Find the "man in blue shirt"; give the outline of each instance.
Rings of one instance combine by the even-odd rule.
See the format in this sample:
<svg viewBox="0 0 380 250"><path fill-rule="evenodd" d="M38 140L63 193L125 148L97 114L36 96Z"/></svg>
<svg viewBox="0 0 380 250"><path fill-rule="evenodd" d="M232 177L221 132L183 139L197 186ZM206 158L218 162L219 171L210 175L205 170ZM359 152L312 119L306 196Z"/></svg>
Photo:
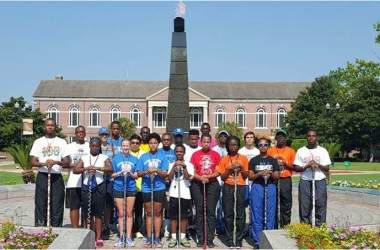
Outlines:
<svg viewBox="0 0 380 250"><path fill-rule="evenodd" d="M119 121L113 121L111 124L111 137L108 138L108 144L112 146L113 150L113 153L116 154L120 152L121 152L121 144L123 140L123 137L120 135L121 131L121 125Z"/></svg>

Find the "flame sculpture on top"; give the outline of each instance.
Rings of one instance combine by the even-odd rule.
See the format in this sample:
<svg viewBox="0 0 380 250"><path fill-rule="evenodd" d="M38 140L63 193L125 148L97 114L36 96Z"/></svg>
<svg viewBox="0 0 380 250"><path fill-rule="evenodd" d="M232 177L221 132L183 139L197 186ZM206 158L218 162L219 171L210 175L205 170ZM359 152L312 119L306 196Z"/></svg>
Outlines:
<svg viewBox="0 0 380 250"><path fill-rule="evenodd" d="M186 10L186 6L182 0L180 1L179 2L177 6L176 13L176 17L180 17L184 18L184 17Z"/></svg>

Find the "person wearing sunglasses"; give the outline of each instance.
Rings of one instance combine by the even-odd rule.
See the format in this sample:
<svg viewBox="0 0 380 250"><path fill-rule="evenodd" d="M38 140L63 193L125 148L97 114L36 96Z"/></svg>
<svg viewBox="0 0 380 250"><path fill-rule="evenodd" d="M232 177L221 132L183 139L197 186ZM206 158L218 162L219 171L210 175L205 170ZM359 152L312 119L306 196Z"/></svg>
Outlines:
<svg viewBox="0 0 380 250"><path fill-rule="evenodd" d="M275 229L276 218L277 180L279 179L280 169L277 160L272 157L268 156L267 152L270 145L270 139L266 137L261 137L258 141L258 147L260 154L249 161L249 178L252 182L251 187L251 224L252 238L256 249L259 245L259 239L261 234L264 229Z"/></svg>
<svg viewBox="0 0 380 250"><path fill-rule="evenodd" d="M143 238L143 234L142 233L144 229L143 227L144 223L143 218L143 202L141 189L142 181L142 177L139 177L136 181L136 195L134 207L134 211L135 215L134 216L133 231L135 234L136 238ZM144 151L140 149L141 141L142 143L142 138L137 134L133 134L130 138L130 148L129 153L139 159L141 155L145 153Z"/></svg>

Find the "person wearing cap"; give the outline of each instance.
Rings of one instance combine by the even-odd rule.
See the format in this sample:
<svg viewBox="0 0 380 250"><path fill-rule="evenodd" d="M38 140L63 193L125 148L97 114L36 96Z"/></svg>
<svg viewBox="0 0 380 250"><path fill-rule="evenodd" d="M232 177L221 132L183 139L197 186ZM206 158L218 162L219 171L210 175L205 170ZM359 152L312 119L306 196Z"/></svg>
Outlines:
<svg viewBox="0 0 380 250"><path fill-rule="evenodd" d="M277 160L267 154L270 143L270 139L264 136L258 139L258 147L261 154L251 159L249 163L249 178L252 182L251 187L251 236L255 246L255 248L259 246L260 235L264 229L270 230L275 229L276 217L277 184L276 184L280 174L280 169Z"/></svg>
<svg viewBox="0 0 380 250"><path fill-rule="evenodd" d="M286 225L290 224L291 220L292 198L292 176L293 164L295 157L295 151L290 147L286 146L287 138L287 132L282 129L278 129L275 134L276 145L268 149L268 155L276 159L280 167L280 178L278 183L279 187L278 189L279 195L279 216L280 216L278 224L282 228Z"/></svg>
<svg viewBox="0 0 380 250"><path fill-rule="evenodd" d="M201 127L201 131L202 135L200 136L206 135L210 135L211 139L210 146L209 144L210 149L217 145L218 145L217 140L210 134L211 128L210 129L210 124L206 122L202 123ZM201 146L202 148L202 142L200 138L198 141L198 146Z"/></svg>
<svg viewBox="0 0 380 250"><path fill-rule="evenodd" d="M104 202L105 200L104 224L102 235L103 240L104 239L108 239L110 234L110 228L109 223L111 219L112 214L114 207L112 186L113 186L110 180L110 176L106 175L105 178L106 193ZM113 147L109 143L110 131L107 127L103 127L99 129L99 136L101 143L101 154L108 156L111 161L115 153L114 147Z"/></svg>
<svg viewBox="0 0 380 250"><path fill-rule="evenodd" d="M174 141L174 145L173 143L172 147L174 150L175 146L179 145L183 145L184 144L183 139L184 132L182 128L175 128L173 131Z"/></svg>
<svg viewBox="0 0 380 250"><path fill-rule="evenodd" d="M230 135L228 131L224 130L222 130L218 132L218 145L212 147L212 151L213 150L219 153L220 156L223 157L227 155L226 142L228 136Z"/></svg>

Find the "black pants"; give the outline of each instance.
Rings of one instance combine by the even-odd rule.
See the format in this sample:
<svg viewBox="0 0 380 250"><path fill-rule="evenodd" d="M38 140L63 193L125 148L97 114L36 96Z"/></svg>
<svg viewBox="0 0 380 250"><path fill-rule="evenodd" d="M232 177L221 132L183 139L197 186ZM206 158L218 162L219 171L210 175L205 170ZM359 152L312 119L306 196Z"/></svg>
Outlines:
<svg viewBox="0 0 380 250"><path fill-rule="evenodd" d="M301 179L299 185L299 210L300 222L310 224L312 223L312 212L311 214L312 208L312 181L306 181ZM325 178L324 180L315 181L315 222L316 226L319 226L326 222L327 195L326 182Z"/></svg>
<svg viewBox="0 0 380 250"><path fill-rule="evenodd" d="M279 218L279 224L282 229L285 225L286 225L290 224L291 220L292 199L292 179L291 177L287 177L285 178L280 178L279 183L279 212L280 210Z"/></svg>
<svg viewBox="0 0 380 250"><path fill-rule="evenodd" d="M50 225L54 227L61 227L63 222L64 204L65 191L64 182L61 174L51 174L50 199ZM35 226L38 227L43 226L47 226L47 196L48 174L39 172L36 177L35 198Z"/></svg>
<svg viewBox="0 0 380 250"><path fill-rule="evenodd" d="M224 212L226 231L227 241L231 246L233 243L234 216L234 186L230 185L224 184L222 190L223 212ZM236 194L236 244L240 246L244 236L245 218L245 210L244 201L245 195L244 190L244 186L237 185Z"/></svg>
<svg viewBox="0 0 380 250"><path fill-rule="evenodd" d="M134 210L134 217L133 232L136 233L138 232L143 233L143 205L142 192L137 192L135 197Z"/></svg>
<svg viewBox="0 0 380 250"><path fill-rule="evenodd" d="M207 243L212 243L215 235L216 213L216 208L217 202L220 196L220 186L217 180L213 182L206 184L207 223L208 228L207 237ZM195 206L196 210L195 223L196 231L198 242L203 243L204 241L204 221L203 216L204 218L203 185L201 182L193 182L191 186L191 194L194 201Z"/></svg>

